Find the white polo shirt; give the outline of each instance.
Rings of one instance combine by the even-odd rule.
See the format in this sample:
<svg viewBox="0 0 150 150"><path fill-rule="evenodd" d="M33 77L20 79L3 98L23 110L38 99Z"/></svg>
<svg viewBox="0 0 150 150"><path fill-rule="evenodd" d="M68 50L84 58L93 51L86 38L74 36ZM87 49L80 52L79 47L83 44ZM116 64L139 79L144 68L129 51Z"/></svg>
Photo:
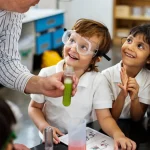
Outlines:
<svg viewBox="0 0 150 150"><path fill-rule="evenodd" d="M139 91L138 95L139 99L140 102L146 104L150 104L150 71L146 69L143 68L137 75L135 78L137 82L139 85ZM111 67L107 69L102 71L102 73L107 79L108 80L111 91L111 96L113 100L116 100L121 90L118 86L118 85L116 84L121 83L120 73L121 69L121 62L117 64L116 65ZM130 103L131 101L129 96L129 94L125 100L125 102L124 107L120 116L120 118L130 118Z"/></svg>
<svg viewBox="0 0 150 150"><path fill-rule="evenodd" d="M77 91L74 97L72 97L70 106L66 107L62 104L62 97L54 98L38 94L31 94L31 99L39 103L45 103L43 110L44 113L47 121L51 124L50 125L54 126L60 129L63 133L67 133L68 125L70 122L70 118L72 117L76 117L85 118L87 123L91 121L92 121L91 114L93 109L99 109L112 108L112 100L110 96L110 90L106 79L101 73L97 72L85 72L79 80L79 82L77 87ZM41 70L42 71L38 74L41 76L48 76L58 72L63 71L64 60L62 60L55 66L48 67Z"/></svg>

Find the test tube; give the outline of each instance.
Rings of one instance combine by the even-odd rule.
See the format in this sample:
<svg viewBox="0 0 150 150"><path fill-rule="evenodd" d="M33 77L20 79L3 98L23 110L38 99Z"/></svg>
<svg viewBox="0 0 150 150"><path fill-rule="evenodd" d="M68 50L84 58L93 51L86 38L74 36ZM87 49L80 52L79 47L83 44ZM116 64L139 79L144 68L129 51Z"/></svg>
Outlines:
<svg viewBox="0 0 150 150"><path fill-rule="evenodd" d="M45 150L53 150L53 131L51 127L49 126L45 128L44 131L45 145Z"/></svg>
<svg viewBox="0 0 150 150"><path fill-rule="evenodd" d="M74 71L73 67L69 66L66 66L64 73L64 85L65 87L63 97L63 105L65 106L69 106L71 102L72 88L73 81L72 77L74 73Z"/></svg>

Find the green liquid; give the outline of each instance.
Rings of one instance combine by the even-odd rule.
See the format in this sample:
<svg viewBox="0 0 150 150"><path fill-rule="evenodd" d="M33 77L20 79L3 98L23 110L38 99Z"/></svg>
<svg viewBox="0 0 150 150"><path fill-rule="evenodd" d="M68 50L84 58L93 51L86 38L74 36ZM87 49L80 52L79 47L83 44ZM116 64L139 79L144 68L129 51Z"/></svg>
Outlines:
<svg viewBox="0 0 150 150"><path fill-rule="evenodd" d="M71 102L72 88L72 80L70 78L66 78L64 82L65 90L64 88L63 102L64 107L65 106L69 106Z"/></svg>

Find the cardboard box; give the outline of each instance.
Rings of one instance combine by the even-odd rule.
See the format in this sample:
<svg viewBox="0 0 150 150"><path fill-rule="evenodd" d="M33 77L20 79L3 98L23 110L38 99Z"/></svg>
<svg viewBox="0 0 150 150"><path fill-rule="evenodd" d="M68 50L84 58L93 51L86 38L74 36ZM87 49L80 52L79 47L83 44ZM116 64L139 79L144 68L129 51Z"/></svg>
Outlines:
<svg viewBox="0 0 150 150"><path fill-rule="evenodd" d="M126 5L118 5L116 6L115 15L117 17L129 17L131 14L131 10L130 6Z"/></svg>

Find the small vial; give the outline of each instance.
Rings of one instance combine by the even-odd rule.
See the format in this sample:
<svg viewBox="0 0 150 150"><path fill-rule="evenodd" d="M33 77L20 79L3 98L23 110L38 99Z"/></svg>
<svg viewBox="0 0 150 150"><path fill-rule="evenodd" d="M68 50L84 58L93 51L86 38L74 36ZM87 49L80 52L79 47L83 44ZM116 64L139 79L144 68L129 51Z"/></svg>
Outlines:
<svg viewBox="0 0 150 150"><path fill-rule="evenodd" d="M69 66L68 65L65 69L64 74L64 86L65 86L63 98L63 105L65 106L69 106L71 104L71 100L72 90L73 78L72 78L74 74L74 70L73 67Z"/></svg>
<svg viewBox="0 0 150 150"><path fill-rule="evenodd" d="M51 127L50 126L46 128L45 128L44 132L45 144L45 150L53 150L53 131Z"/></svg>

